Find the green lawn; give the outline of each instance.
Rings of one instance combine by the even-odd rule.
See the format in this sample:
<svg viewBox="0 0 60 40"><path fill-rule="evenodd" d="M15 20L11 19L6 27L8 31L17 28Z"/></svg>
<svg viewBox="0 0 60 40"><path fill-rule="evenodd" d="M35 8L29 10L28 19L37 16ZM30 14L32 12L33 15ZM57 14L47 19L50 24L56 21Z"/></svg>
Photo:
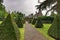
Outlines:
<svg viewBox="0 0 60 40"><path fill-rule="evenodd" d="M19 28L20 32L20 40L24 40L24 28Z"/></svg>
<svg viewBox="0 0 60 40"><path fill-rule="evenodd" d="M24 35L25 25L24 23L24 28L19 28L20 32L20 40L24 40Z"/></svg>
<svg viewBox="0 0 60 40"><path fill-rule="evenodd" d="M0 21L0 25L2 22L3 21Z"/></svg>
<svg viewBox="0 0 60 40"><path fill-rule="evenodd" d="M45 26L42 28L36 28L37 30L38 31L43 35L49 40L56 40L54 39L48 35L48 29L50 28L51 24L42 24Z"/></svg>

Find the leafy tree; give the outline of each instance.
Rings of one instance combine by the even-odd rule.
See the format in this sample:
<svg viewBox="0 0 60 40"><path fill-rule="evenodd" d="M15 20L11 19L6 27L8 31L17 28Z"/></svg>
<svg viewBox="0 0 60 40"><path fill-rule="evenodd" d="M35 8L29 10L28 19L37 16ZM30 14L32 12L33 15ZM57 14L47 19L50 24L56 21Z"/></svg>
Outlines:
<svg viewBox="0 0 60 40"><path fill-rule="evenodd" d="M23 14L18 12L17 11L16 23L20 29L21 28L23 27Z"/></svg>
<svg viewBox="0 0 60 40"><path fill-rule="evenodd" d="M0 0L0 3L4 2L2 1L4 0Z"/></svg>
<svg viewBox="0 0 60 40"><path fill-rule="evenodd" d="M3 4L2 5L3 1L4 0L0 0L0 20L4 19L5 12L5 8Z"/></svg>
<svg viewBox="0 0 60 40"><path fill-rule="evenodd" d="M52 12L50 16L55 17L56 17L57 13L56 15L52 10Z"/></svg>
<svg viewBox="0 0 60 40"><path fill-rule="evenodd" d="M52 6L52 4L53 4L57 1L53 0L45 0L45 1L41 3L40 1L40 5L37 5L37 9L44 10L48 9L47 8L47 7L51 8L51 9L46 12L46 16L48 12L52 10L56 10L55 7L56 9L55 5L56 6L55 4L53 7L50 6Z"/></svg>

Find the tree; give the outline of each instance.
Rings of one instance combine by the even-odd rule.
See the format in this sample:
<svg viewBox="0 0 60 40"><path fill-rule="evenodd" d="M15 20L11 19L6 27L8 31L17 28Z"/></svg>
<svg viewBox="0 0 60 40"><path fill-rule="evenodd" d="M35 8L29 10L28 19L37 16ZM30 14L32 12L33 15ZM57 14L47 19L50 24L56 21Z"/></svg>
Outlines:
<svg viewBox="0 0 60 40"><path fill-rule="evenodd" d="M20 33L18 28L17 25L13 19L12 15L8 14L8 15L5 20L4 20L2 24L0 24L0 40L20 40Z"/></svg>
<svg viewBox="0 0 60 40"><path fill-rule="evenodd" d="M39 16L42 16L42 12L41 8L38 7L40 5L36 5L36 7L37 7ZM38 1L38 3L41 3L39 0Z"/></svg>
<svg viewBox="0 0 60 40"><path fill-rule="evenodd" d="M50 16L54 17L55 18L57 14L54 13L54 11L52 11Z"/></svg>
<svg viewBox="0 0 60 40"><path fill-rule="evenodd" d="M23 14L21 12L17 12L16 20L16 24L17 24L19 28L23 28Z"/></svg>
<svg viewBox="0 0 60 40"><path fill-rule="evenodd" d="M55 18L53 23L48 32L48 34L57 40L60 40L60 30L59 32L60 26L60 17L59 19L60 15L60 0L48 0L44 1L39 7L38 5L38 8L45 9L48 7L49 7L56 2L57 2L56 6L55 7L56 12L57 10L57 14L56 18ZM53 29L54 29L54 30L53 31ZM54 33L54 34L53 35L53 33Z"/></svg>
<svg viewBox="0 0 60 40"><path fill-rule="evenodd" d="M43 28L43 24L40 17L38 17L38 18L35 25L36 28Z"/></svg>
<svg viewBox="0 0 60 40"><path fill-rule="evenodd" d="M51 0L45 0L44 2L40 2L40 5L37 5L37 9L44 10L45 9L46 10L48 6L50 8L51 7L51 9L49 9L46 13L46 16L48 12L54 9L55 11L55 6L56 6L55 4L52 8L51 6L51 5L55 3L57 1Z"/></svg>
<svg viewBox="0 0 60 40"><path fill-rule="evenodd" d="M0 3L4 2L2 1L4 0L0 0Z"/></svg>
<svg viewBox="0 0 60 40"><path fill-rule="evenodd" d="M2 5L3 1L4 0L0 0L0 20L4 19L5 12L5 8L3 4Z"/></svg>
<svg viewBox="0 0 60 40"><path fill-rule="evenodd" d="M60 28L60 15L57 15L54 20L51 26L48 31L48 33L49 35L57 40L60 40L60 30L59 32Z"/></svg>

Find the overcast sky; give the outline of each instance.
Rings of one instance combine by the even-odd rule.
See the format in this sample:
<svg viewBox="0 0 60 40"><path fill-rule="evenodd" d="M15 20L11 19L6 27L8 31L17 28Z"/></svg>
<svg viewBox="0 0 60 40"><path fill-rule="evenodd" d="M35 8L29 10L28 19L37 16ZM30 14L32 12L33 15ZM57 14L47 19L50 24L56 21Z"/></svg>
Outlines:
<svg viewBox="0 0 60 40"><path fill-rule="evenodd" d="M39 4L38 3L38 0L4 0L4 3L3 3L5 6L7 11L19 11L27 15L31 14L32 13L36 14L35 13L36 9L35 5ZM40 0L42 1L44 0Z"/></svg>

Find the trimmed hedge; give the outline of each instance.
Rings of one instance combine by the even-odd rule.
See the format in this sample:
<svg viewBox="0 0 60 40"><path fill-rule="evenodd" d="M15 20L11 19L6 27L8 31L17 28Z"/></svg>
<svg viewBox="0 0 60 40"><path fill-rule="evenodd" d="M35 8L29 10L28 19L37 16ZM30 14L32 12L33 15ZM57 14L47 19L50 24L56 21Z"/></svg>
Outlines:
<svg viewBox="0 0 60 40"><path fill-rule="evenodd" d="M52 23L54 19L54 17L48 16L41 16L40 19L41 19L43 23Z"/></svg>
<svg viewBox="0 0 60 40"><path fill-rule="evenodd" d="M37 20L36 18L33 18L32 23L34 26Z"/></svg>
<svg viewBox="0 0 60 40"><path fill-rule="evenodd" d="M17 24L19 28L23 28L23 21L20 13L18 13L18 15L16 19L16 24Z"/></svg>
<svg viewBox="0 0 60 40"><path fill-rule="evenodd" d="M39 16L35 25L36 28L42 28L43 26L42 22L40 18Z"/></svg>
<svg viewBox="0 0 60 40"><path fill-rule="evenodd" d="M20 33L18 28L11 15L9 14L7 17L0 26L0 40L20 40Z"/></svg>
<svg viewBox="0 0 60 40"><path fill-rule="evenodd" d="M23 28L23 23L21 19L20 18L16 21L16 25L17 24L19 28Z"/></svg>
<svg viewBox="0 0 60 40"><path fill-rule="evenodd" d="M60 40L60 15L57 15L53 22L53 23L49 29L48 32L49 35L57 40Z"/></svg>

